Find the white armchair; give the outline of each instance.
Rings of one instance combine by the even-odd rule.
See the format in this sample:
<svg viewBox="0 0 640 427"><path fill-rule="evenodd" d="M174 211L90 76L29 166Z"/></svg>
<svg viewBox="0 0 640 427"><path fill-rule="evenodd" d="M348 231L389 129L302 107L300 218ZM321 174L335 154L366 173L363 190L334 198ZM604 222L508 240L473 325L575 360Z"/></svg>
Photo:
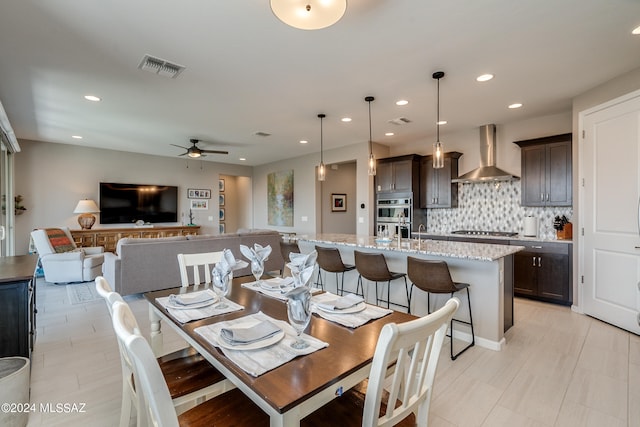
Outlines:
<svg viewBox="0 0 640 427"><path fill-rule="evenodd" d="M40 229L32 231L31 235L42 265L46 282L63 283L91 281L102 274L102 267L104 260L104 247L89 247L77 248L67 227L61 227L57 229ZM49 236L55 236L52 240Z"/></svg>

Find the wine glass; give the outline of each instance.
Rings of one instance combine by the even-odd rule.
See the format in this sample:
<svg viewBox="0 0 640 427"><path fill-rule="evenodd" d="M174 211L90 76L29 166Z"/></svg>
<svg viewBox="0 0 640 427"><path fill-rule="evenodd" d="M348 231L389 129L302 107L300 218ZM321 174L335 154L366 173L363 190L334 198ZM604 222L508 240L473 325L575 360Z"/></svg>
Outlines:
<svg viewBox="0 0 640 427"><path fill-rule="evenodd" d="M295 342L291 344L291 347L295 349L303 349L309 346L309 343L302 339L301 335L308 325L311 318L311 303L310 305L311 295L310 290L305 286L301 286L296 288L288 293L287 308L287 313L289 322L296 331L297 334Z"/></svg>
<svg viewBox="0 0 640 427"><path fill-rule="evenodd" d="M230 272L224 275L214 274L213 281L213 289L220 301L214 308L220 309L224 309L230 307L226 303L224 299L229 293L231 286L231 282L234 273Z"/></svg>
<svg viewBox="0 0 640 427"><path fill-rule="evenodd" d="M255 259L251 261L251 271L253 275L255 278L256 283L259 283L264 271L264 262L256 259Z"/></svg>

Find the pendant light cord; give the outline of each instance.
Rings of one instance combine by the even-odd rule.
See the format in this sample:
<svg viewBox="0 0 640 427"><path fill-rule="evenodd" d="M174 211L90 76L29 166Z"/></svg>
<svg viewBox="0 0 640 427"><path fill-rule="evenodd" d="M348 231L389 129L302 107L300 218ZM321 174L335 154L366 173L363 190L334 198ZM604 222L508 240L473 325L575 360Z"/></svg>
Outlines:
<svg viewBox="0 0 640 427"><path fill-rule="evenodd" d="M441 141L440 140L439 135L439 130L440 122L439 118L440 108L440 78L437 78L437 120L436 124L437 128L437 142Z"/></svg>
<svg viewBox="0 0 640 427"><path fill-rule="evenodd" d="M323 162L323 122L324 114L320 114L319 116L321 121L321 165Z"/></svg>

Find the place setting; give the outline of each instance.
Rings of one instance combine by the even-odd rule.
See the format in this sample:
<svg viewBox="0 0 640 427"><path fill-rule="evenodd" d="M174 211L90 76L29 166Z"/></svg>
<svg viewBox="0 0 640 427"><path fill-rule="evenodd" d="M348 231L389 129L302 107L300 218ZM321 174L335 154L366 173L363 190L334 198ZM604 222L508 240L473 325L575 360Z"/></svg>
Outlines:
<svg viewBox="0 0 640 427"><path fill-rule="evenodd" d="M311 311L319 316L323 318L351 328L355 328L363 325L371 320L380 318L392 313L393 310L384 308L366 303L363 297L351 293L344 296L339 296L328 292L311 297Z"/></svg>
<svg viewBox="0 0 640 427"><path fill-rule="evenodd" d="M289 312L290 324L285 321L275 319L261 312L252 314L236 319L221 322L196 328L194 332L201 336L214 346L219 347L226 357L250 375L257 377L290 361L299 356L307 355L328 346L328 343L301 332L309 325L311 313L307 302L307 310L296 310L297 315Z"/></svg>

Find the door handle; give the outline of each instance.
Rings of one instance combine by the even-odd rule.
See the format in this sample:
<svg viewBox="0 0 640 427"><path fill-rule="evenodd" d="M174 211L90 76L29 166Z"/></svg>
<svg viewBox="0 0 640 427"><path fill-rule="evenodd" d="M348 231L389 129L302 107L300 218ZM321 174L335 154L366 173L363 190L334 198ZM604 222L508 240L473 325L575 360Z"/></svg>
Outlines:
<svg viewBox="0 0 640 427"><path fill-rule="evenodd" d="M541 267L541 257L538 257L538 267Z"/></svg>

